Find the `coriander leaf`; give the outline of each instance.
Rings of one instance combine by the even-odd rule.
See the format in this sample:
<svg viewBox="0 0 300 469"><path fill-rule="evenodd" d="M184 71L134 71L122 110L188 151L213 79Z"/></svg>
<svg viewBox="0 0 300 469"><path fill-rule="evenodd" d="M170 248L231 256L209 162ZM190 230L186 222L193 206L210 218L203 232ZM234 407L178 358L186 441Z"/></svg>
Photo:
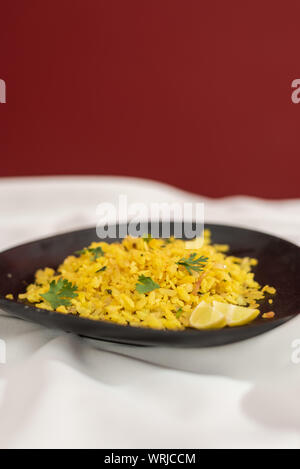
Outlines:
<svg viewBox="0 0 300 469"><path fill-rule="evenodd" d="M80 255L79 256L88 252L92 254L92 260L96 260L99 257L104 256L104 253L100 245L99 247L93 248L85 248L81 250L75 252L76 255Z"/></svg>
<svg viewBox="0 0 300 469"><path fill-rule="evenodd" d="M203 256L201 256L196 259L196 253L192 253L189 257L190 258L183 258L179 260L176 264L180 265L186 268L190 275L191 273L192 275L192 270L196 271L197 272L203 271L204 264L207 262L208 258Z"/></svg>
<svg viewBox="0 0 300 469"><path fill-rule="evenodd" d="M93 254L93 260L95 260L99 257L104 256L104 253L100 245L99 247L93 248L89 248L88 251Z"/></svg>
<svg viewBox="0 0 300 469"><path fill-rule="evenodd" d="M182 311L182 307L181 307L177 310L176 314L176 318L179 318L183 310Z"/></svg>
<svg viewBox="0 0 300 469"><path fill-rule="evenodd" d="M144 234L142 237L143 240L147 243L148 243L153 239L151 235L152 234Z"/></svg>
<svg viewBox="0 0 300 469"><path fill-rule="evenodd" d="M75 250L75 254L79 256L85 253L86 251L85 247L84 249L76 251Z"/></svg>
<svg viewBox="0 0 300 469"><path fill-rule="evenodd" d="M140 275L138 279L138 282L140 283L136 283L136 289L138 293L142 293L141 294L150 292L155 289L160 288L160 286L149 277L143 276L145 275Z"/></svg>
<svg viewBox="0 0 300 469"><path fill-rule="evenodd" d="M71 305L70 298L74 298L77 297L77 293L74 292L77 291L77 286L72 284L72 283L65 279L60 278L56 283L54 279L50 284L50 287L47 293L41 295L51 306L55 310L59 305L67 306Z"/></svg>

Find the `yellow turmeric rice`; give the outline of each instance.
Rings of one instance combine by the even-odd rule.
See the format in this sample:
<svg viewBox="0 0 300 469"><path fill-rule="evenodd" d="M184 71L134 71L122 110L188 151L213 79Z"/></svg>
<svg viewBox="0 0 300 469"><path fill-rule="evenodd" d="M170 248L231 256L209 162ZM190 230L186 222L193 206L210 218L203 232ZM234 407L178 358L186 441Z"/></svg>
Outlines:
<svg viewBox="0 0 300 469"><path fill-rule="evenodd" d="M254 273L250 271L257 263L256 259L246 257L242 258L226 255L229 249L228 245L211 245L210 240L210 233L205 229L203 243L199 244L191 242L188 250L185 241L172 238L166 240L160 239L127 237L120 243L93 242L88 248L67 257L57 269L47 268L36 271L35 282L29 285L25 293L19 295L20 300L29 302L42 309L53 310L65 314L72 314L95 320L111 321L118 324L162 329L181 330L189 326L190 315L200 302L204 301L210 304L214 301L255 308L260 305L256 302L263 299L266 293L275 294L275 288L267 286L261 287L254 278Z"/></svg>

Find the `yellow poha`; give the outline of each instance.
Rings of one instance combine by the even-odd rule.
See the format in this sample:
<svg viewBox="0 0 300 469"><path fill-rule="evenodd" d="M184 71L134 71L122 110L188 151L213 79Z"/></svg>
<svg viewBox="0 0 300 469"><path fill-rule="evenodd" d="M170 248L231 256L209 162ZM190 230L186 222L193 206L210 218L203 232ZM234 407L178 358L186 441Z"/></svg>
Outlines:
<svg viewBox="0 0 300 469"><path fill-rule="evenodd" d="M188 250L185 241L172 238L168 240L159 239L127 237L120 243L93 242L90 246L76 254L68 256L56 270L49 268L38 270L35 276L35 282L27 286L26 292L19 295L20 300L29 302L42 309L51 310L66 314L72 314L91 319L110 321L118 324L162 329L181 330L191 326L189 320L195 308L203 301L209 304L218 302L254 308L259 306L258 301L263 299L266 293L274 295L275 289L267 285L262 288L256 280L251 269L257 264L257 260L252 258L239 258L227 254L229 247L225 245L210 245L210 233L205 229L203 243L190 244ZM59 305L47 300L47 293L62 279L74 288L67 301L62 301ZM197 259L206 259L197 270ZM182 261L191 260L190 264Z"/></svg>

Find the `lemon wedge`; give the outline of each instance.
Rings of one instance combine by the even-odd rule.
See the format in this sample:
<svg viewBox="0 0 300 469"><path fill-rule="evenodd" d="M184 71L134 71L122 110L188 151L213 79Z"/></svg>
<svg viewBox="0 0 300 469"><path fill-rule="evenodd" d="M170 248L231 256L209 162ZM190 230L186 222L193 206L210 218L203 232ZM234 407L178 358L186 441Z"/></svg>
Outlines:
<svg viewBox="0 0 300 469"><path fill-rule="evenodd" d="M216 309L211 305L203 301L193 310L193 311L190 317L190 326L197 329L218 329L224 327L226 324L226 318L224 314L220 311Z"/></svg>
<svg viewBox="0 0 300 469"><path fill-rule="evenodd" d="M260 313L258 309L240 306L214 301L213 304L213 308L214 312L219 312L217 313L225 315L227 325L231 327L237 326L241 326L247 324L255 319Z"/></svg>

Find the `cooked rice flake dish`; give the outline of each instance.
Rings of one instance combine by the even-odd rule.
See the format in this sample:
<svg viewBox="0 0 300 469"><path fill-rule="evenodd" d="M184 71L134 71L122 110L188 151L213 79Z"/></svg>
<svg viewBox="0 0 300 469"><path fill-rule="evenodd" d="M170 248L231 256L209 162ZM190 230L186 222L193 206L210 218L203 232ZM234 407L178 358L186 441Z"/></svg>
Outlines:
<svg viewBox="0 0 300 469"><path fill-rule="evenodd" d="M275 293L275 288L267 286L261 287L250 270L257 264L257 259L239 258L227 254L229 247L225 245L210 245L210 233L205 229L203 244L197 240L189 243L189 250L185 241L172 238L168 239L153 239L149 236L138 238L127 237L120 243L93 242L90 246L67 257L55 272L51 267L36 271L34 283L28 285L26 292L19 295L19 300L29 302L42 309L81 316L89 319L110 321L118 324L161 329L182 330L188 327L207 329L244 325L259 316L258 301Z"/></svg>

